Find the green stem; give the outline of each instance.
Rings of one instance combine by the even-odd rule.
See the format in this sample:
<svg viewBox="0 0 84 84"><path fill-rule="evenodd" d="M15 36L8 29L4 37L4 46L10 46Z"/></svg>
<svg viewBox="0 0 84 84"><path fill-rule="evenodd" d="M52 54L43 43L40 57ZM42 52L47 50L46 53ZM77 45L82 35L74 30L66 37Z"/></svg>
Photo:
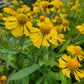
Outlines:
<svg viewBox="0 0 84 84"><path fill-rule="evenodd" d="M71 44L80 36L81 32L72 40Z"/></svg>

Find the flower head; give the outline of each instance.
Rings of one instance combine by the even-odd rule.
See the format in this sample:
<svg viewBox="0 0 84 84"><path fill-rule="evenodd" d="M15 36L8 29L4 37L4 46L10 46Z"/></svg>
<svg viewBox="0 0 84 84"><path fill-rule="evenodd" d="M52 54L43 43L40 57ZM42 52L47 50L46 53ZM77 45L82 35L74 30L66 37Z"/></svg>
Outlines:
<svg viewBox="0 0 84 84"><path fill-rule="evenodd" d="M84 54L84 53L81 47L79 46L77 46L71 45L67 47L67 51L69 51L73 56L74 54L77 59L77 55L80 61L84 59L84 57L81 55Z"/></svg>
<svg viewBox="0 0 84 84"><path fill-rule="evenodd" d="M76 26L76 30L77 29L84 34L84 23L81 25Z"/></svg>
<svg viewBox="0 0 84 84"><path fill-rule="evenodd" d="M71 58L71 56L67 56L66 54L64 55L58 59L59 63L59 67L63 69L62 70L63 74L67 76L69 79L70 77L70 71L73 71L75 76L76 80L80 81L79 77L80 78L83 78L84 76L84 71L83 71L78 68L82 66L81 65L76 58Z"/></svg>
<svg viewBox="0 0 84 84"><path fill-rule="evenodd" d="M7 29L12 30L12 35L14 35L16 37L16 36L21 36L24 34L27 36L29 35L29 31L31 29L32 25L31 22L28 21L28 16L26 14L17 14L16 17L13 16L10 16L11 17L5 18L5 17L3 19L4 21L7 21L5 22L5 25ZM27 29L27 28L29 28ZM28 29L29 29L29 30Z"/></svg>
<svg viewBox="0 0 84 84"><path fill-rule="evenodd" d="M63 30L66 31L66 29L70 30L69 27L69 22L67 20L63 20L61 27L65 29Z"/></svg>

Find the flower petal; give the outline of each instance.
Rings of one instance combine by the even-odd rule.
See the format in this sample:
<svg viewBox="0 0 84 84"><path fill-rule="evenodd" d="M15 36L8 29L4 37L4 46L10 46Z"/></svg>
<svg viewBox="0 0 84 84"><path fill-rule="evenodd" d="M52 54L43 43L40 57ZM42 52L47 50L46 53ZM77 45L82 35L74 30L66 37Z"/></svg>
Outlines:
<svg viewBox="0 0 84 84"><path fill-rule="evenodd" d="M26 29L26 25L24 25L24 34L27 36L29 36L29 32L27 28Z"/></svg>
<svg viewBox="0 0 84 84"><path fill-rule="evenodd" d="M70 69L68 68L64 69L62 69L63 74L66 75L69 79L70 77Z"/></svg>
<svg viewBox="0 0 84 84"><path fill-rule="evenodd" d="M4 17L3 20L6 21L16 21L16 18L12 16L8 17Z"/></svg>
<svg viewBox="0 0 84 84"><path fill-rule="evenodd" d="M14 37L18 36L22 36L23 34L23 26L22 24L21 28L19 24L12 32L12 35L16 36Z"/></svg>
<svg viewBox="0 0 84 84"><path fill-rule="evenodd" d="M74 70L74 75L76 79L76 80L80 81L80 80L76 72Z"/></svg>
<svg viewBox="0 0 84 84"><path fill-rule="evenodd" d="M60 58L58 59L59 63L59 67L62 68L68 67L67 66L67 62L63 61L62 58Z"/></svg>
<svg viewBox="0 0 84 84"><path fill-rule="evenodd" d="M5 22L5 24L6 28L10 30L14 28L18 25L17 22Z"/></svg>
<svg viewBox="0 0 84 84"><path fill-rule="evenodd" d="M76 71L77 75L81 78L83 78L84 77L84 73L82 73L77 70Z"/></svg>

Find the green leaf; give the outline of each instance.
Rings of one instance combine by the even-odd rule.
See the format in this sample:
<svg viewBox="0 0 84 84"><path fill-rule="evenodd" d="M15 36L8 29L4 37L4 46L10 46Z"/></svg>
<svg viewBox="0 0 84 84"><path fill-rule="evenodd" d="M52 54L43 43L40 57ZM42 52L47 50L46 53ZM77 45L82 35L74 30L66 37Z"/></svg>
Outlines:
<svg viewBox="0 0 84 84"><path fill-rule="evenodd" d="M7 42L1 41L0 42L0 47L6 48L9 49L10 48Z"/></svg>
<svg viewBox="0 0 84 84"><path fill-rule="evenodd" d="M15 54L19 52L8 49L0 49L0 52L3 53Z"/></svg>
<svg viewBox="0 0 84 84"><path fill-rule="evenodd" d="M72 84L71 79L70 77L67 81L67 84Z"/></svg>
<svg viewBox="0 0 84 84"><path fill-rule="evenodd" d="M6 60L7 68L8 68L12 60L14 60L13 56L10 54L6 53L4 57L5 62Z"/></svg>
<svg viewBox="0 0 84 84"><path fill-rule="evenodd" d="M41 78L37 80L35 84L41 84L44 78L44 76L41 77Z"/></svg>
<svg viewBox="0 0 84 84"><path fill-rule="evenodd" d="M29 75L41 67L39 64L35 64L33 65L28 67L21 70L16 73L11 74L8 79L8 84L10 80L16 80L21 79Z"/></svg>

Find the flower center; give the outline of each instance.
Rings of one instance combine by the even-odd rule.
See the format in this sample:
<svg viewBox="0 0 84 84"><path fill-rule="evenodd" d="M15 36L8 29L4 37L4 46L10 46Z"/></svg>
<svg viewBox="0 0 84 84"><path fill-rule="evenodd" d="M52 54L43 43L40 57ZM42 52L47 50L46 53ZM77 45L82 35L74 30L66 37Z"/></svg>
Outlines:
<svg viewBox="0 0 84 84"><path fill-rule="evenodd" d="M59 21L61 19L57 16L53 18L56 20Z"/></svg>
<svg viewBox="0 0 84 84"><path fill-rule="evenodd" d="M22 25L26 23L27 23L28 19L27 15L23 14L18 14L16 17L18 22L20 23L18 24L22 24Z"/></svg>
<svg viewBox="0 0 84 84"><path fill-rule="evenodd" d="M76 54L82 54L82 50L79 48L74 47L74 50Z"/></svg>
<svg viewBox="0 0 84 84"><path fill-rule="evenodd" d="M40 16L39 19L42 23L45 19L45 17L44 16Z"/></svg>
<svg viewBox="0 0 84 84"><path fill-rule="evenodd" d="M73 58L69 60L68 63L68 68L71 70L77 70L79 66L79 61L78 63L77 59Z"/></svg>
<svg viewBox="0 0 84 84"><path fill-rule="evenodd" d="M59 5L55 5L54 9L55 7L55 11L56 10L60 9L60 6Z"/></svg>
<svg viewBox="0 0 84 84"><path fill-rule="evenodd" d="M51 29L50 26L46 25L44 25L40 27L40 31L41 31L43 35L49 34Z"/></svg>
<svg viewBox="0 0 84 84"><path fill-rule="evenodd" d="M69 24L69 22L65 20L66 21L64 21L61 23L65 26L68 26Z"/></svg>

